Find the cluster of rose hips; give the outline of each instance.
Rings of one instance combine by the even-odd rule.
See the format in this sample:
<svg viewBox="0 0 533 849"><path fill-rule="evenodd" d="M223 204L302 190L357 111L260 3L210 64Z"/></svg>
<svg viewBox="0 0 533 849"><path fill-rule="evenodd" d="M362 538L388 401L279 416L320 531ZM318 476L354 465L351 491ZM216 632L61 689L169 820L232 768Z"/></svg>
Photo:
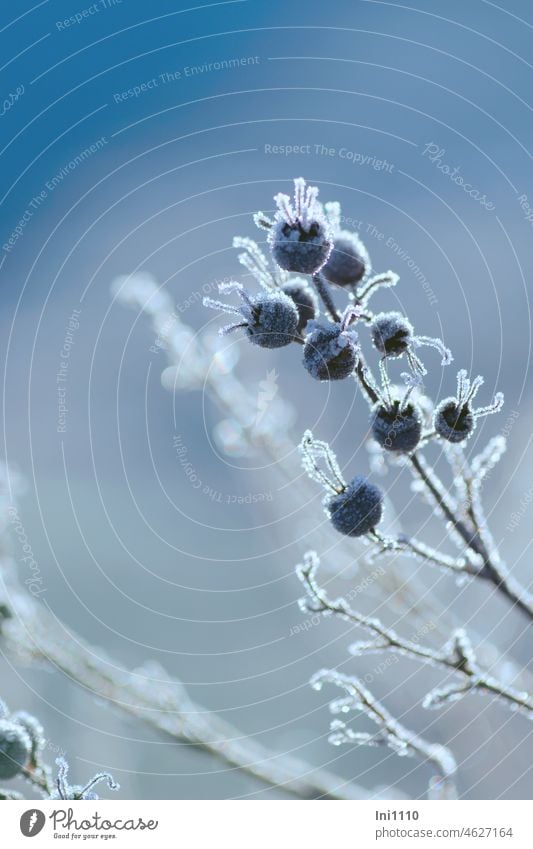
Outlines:
<svg viewBox="0 0 533 849"><path fill-rule="evenodd" d="M273 269L253 240L237 238L233 244L246 250L239 258L261 285L260 293L251 294L239 283L222 284L219 291L239 293L242 303L236 306L206 298L205 305L232 314L236 321L220 330L224 335L241 327L251 343L266 348L279 348L296 342L303 346L303 366L312 377L320 381L342 380L354 374L360 381L372 406L370 424L373 438L383 449L400 454L412 454L423 439L423 413L413 399L411 392L427 371L415 351L422 346L432 346L440 352L443 366L452 362L451 353L439 339L416 335L410 321L399 312L384 312L373 316L368 307L368 301L377 288L394 286L399 278L391 272L371 277L370 257L357 234L342 229L339 203L318 203L318 190L299 177L295 182L294 200L282 193L274 197L277 209L273 220L259 211L254 217L256 225L265 230L274 265ZM326 509L335 528L345 535L358 536L372 532L382 518L383 496L380 490L363 477L356 477L348 485L338 476L335 481L321 479L331 491L326 500ZM433 421L434 435L451 443L463 442L472 434L478 418L501 409L503 397L499 392L491 405L473 410L472 402L483 381L480 377L470 381L462 369L458 374L457 396L444 399L436 406ZM355 325L361 321L369 326L372 343L380 355L381 387L376 384L364 362ZM386 361L404 356L410 369L405 394L400 398L389 383L385 367ZM349 292L350 304L341 314L337 312L329 284ZM319 294L327 316L318 321ZM310 275L315 291L303 277L293 275Z"/></svg>

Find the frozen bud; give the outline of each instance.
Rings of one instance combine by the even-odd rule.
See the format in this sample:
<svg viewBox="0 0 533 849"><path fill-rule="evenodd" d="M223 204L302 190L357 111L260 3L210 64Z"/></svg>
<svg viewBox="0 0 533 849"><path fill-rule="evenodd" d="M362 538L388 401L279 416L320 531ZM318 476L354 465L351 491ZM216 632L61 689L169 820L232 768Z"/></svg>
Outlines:
<svg viewBox="0 0 533 849"><path fill-rule="evenodd" d="M255 217L257 225L269 230L268 239L274 260L280 268L296 273L313 274L320 270L329 257L333 243L331 229L317 200L318 192L317 187L307 186L303 177L294 180L295 190L293 203L288 195L280 193L274 197L278 209L273 222L260 214Z"/></svg>
<svg viewBox="0 0 533 849"><path fill-rule="evenodd" d="M334 245L328 260L322 269L322 274L329 282L342 287L355 286L367 275L370 269L370 260L364 245L356 234L341 230L334 235Z"/></svg>
<svg viewBox="0 0 533 849"><path fill-rule="evenodd" d="M386 356L399 357L407 350L413 333L413 328L409 321L399 313L395 312L389 312L377 315L371 325L371 333L373 344L379 352Z"/></svg>
<svg viewBox="0 0 533 849"><path fill-rule="evenodd" d="M374 346L384 357L398 358L404 354L414 375L423 376L427 371L414 349L424 346L433 347L441 354L441 365L449 365L453 359L450 351L440 339L426 336L415 335L412 324L401 314L397 312L379 313L373 320L370 327L371 335Z"/></svg>
<svg viewBox="0 0 533 849"><path fill-rule="evenodd" d="M457 396L445 399L436 406L434 417L434 424L435 430L440 437L451 443L459 443L465 440L473 433L478 418L500 411L503 405L503 393L496 393L493 401L489 406L473 409L472 402L483 383L483 378L479 376L470 381L465 370L459 370L457 377Z"/></svg>
<svg viewBox="0 0 533 849"><path fill-rule="evenodd" d="M475 427L475 420L473 412L468 405L459 405L454 397L443 401L436 407L434 422L436 432L444 439L453 443L458 443L467 439L471 434Z"/></svg>
<svg viewBox="0 0 533 849"><path fill-rule="evenodd" d="M340 330L340 324L322 325L313 322L314 326L307 337L304 348L303 364L311 376L320 381L345 379L353 372L358 360L357 347L357 335L347 334Z"/></svg>
<svg viewBox="0 0 533 849"><path fill-rule="evenodd" d="M23 727L13 722L6 720L0 720L0 779L11 779L18 775L21 770L25 767L29 760L32 748L32 744L29 736Z"/></svg>
<svg viewBox="0 0 533 849"><path fill-rule="evenodd" d="M283 292L293 300L298 312L298 321L297 330L300 334L304 329L310 320L315 319L319 311L318 300L316 294L305 281L295 279L287 282L281 288Z"/></svg>
<svg viewBox="0 0 533 849"><path fill-rule="evenodd" d="M328 498L326 502L326 508L332 524L336 530L345 535L356 537L362 536L374 530L381 520L383 511L383 496L381 490L362 476L357 476L339 493Z"/></svg>
<svg viewBox="0 0 533 849"><path fill-rule="evenodd" d="M358 344L358 335L354 328L349 325L355 314L353 308L348 308L343 315L341 321L333 324L321 324L312 320L308 325L308 333L304 347L303 364L312 377L320 381L344 379L352 373L357 365L359 349Z"/></svg>
<svg viewBox="0 0 533 849"><path fill-rule="evenodd" d="M299 313L293 300L282 291L262 292L256 295L251 295L238 283L223 284L218 288L222 292L238 292L243 302L241 306L237 307L204 297L204 305L236 316L239 320L232 324L226 326L219 332L223 335L243 327L250 342L261 347L270 348L278 348L290 344L296 336L299 319Z"/></svg>
<svg viewBox="0 0 533 849"><path fill-rule="evenodd" d="M311 431L307 429L300 444L303 467L310 478L323 486L327 493L324 503L327 514L336 530L345 535L356 537L370 533L380 522L383 510L383 496L380 490L363 476L357 476L347 485L342 475L335 455L327 442L315 439Z"/></svg>
<svg viewBox="0 0 533 849"><path fill-rule="evenodd" d="M375 406L371 414L371 424L372 436L381 447L387 450L400 453L410 453L416 448L420 440L422 431L422 413L412 402L404 405L397 399L389 405L379 404Z"/></svg>
<svg viewBox="0 0 533 849"><path fill-rule="evenodd" d="M252 298L251 314L246 327L246 333L251 342L261 347L274 348L282 347L292 342L297 331L299 316L298 311L292 299L280 291L271 293L262 293Z"/></svg>

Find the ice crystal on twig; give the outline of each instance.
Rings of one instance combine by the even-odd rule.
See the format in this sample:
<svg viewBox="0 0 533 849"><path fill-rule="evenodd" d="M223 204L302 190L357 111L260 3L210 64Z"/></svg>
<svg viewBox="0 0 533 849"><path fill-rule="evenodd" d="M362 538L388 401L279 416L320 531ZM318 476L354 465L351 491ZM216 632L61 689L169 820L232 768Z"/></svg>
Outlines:
<svg viewBox="0 0 533 849"><path fill-rule="evenodd" d="M283 193L279 193L273 198L278 208L273 221L261 213L257 213L254 217L255 222L260 228L268 230L268 239L274 261L283 269L292 272L307 274L316 274L327 261L333 246L333 235L329 224L318 201L318 187L308 186L303 178L295 178L294 183L294 199Z"/></svg>
<svg viewBox="0 0 533 849"><path fill-rule="evenodd" d="M399 278L397 274L389 270L375 275L366 281L364 286L357 294L355 301L358 304L364 309L366 309L371 298L378 290L391 288L397 285Z"/></svg>
<svg viewBox="0 0 533 849"><path fill-rule="evenodd" d="M457 771L456 762L451 752L444 746L428 742L404 726L377 700L366 686L357 677L340 673L334 670L322 669L312 677L311 685L319 691L325 683L330 683L344 690L346 694L344 698L333 700L330 704L330 710L333 715L355 713L366 716L376 724L378 729L374 735L356 731L344 721L336 719L331 724L330 742L334 745L345 743L354 743L358 745L384 745L400 756L415 756L433 765L437 770L437 779L451 782Z"/></svg>
<svg viewBox="0 0 533 849"><path fill-rule="evenodd" d="M64 757L58 757L56 761L58 772L55 784L56 788L52 793L51 798L63 800L98 800L99 798L93 788L98 784L105 781L109 789L117 791L120 787L109 773L102 772L95 775L84 785L71 785L68 779L69 769L69 765Z"/></svg>
<svg viewBox="0 0 533 849"><path fill-rule="evenodd" d="M413 640L403 638L376 618L367 616L353 609L344 598L330 599L315 578L320 562L317 552L308 552L304 558L304 562L296 567L297 574L307 593L300 601L300 609L326 616L337 616L354 624L372 634L375 639L369 642L356 642L351 648L351 653L356 656L371 652L390 651L445 671L460 675L462 679L459 685L454 684L447 690L439 689L429 694L423 702L426 707L438 706L451 696L455 700L470 692L493 695L513 710L518 710L533 720L533 700L528 693L519 691L498 680L479 665L468 635L461 629L457 629L452 635L449 642L440 651Z"/></svg>

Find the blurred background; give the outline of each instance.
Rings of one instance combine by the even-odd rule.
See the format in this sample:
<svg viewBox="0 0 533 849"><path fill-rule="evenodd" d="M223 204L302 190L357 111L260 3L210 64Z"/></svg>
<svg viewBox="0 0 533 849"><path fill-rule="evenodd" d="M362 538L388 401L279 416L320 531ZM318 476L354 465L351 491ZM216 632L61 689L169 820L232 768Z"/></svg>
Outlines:
<svg viewBox="0 0 533 849"><path fill-rule="evenodd" d="M500 431L511 438L508 453L489 481L486 497L494 535L517 579L530 584L531 421L529 277L533 260L531 162L531 7L525 0L403 4L376 0L336 0L327 4L235 0L191 6L180 2L119 0L22 2L1 12L2 67L0 293L4 460L26 483L18 511L42 577L40 600L87 639L131 667L153 657L186 684L192 698L275 751L288 751L370 788L382 784L423 796L429 767L377 749L333 749L328 743L328 694L311 691L308 678L323 665L373 674L373 690L403 722L453 750L459 761L462 798L528 798L532 793L530 727L526 720L475 696L440 714L421 711L420 698L440 678L403 661L378 674L375 660L349 660L346 645L360 635L330 620L304 628L294 567L310 547L322 552L336 594L357 585L358 561L336 553L337 539L325 531L319 491L302 502L268 457L222 448L219 410L203 389L169 393L160 382L167 358L146 317L116 301L110 286L117 277L143 271L155 276L180 319L200 333L219 326L217 315L201 307L202 294L215 295L217 281L242 277L232 236L263 238L250 217L257 210L272 211L272 196L300 175L320 187L321 200L340 200L347 226L360 231L376 271L395 269L402 279L394 291L377 295L375 308L404 310L420 333L444 338L456 361L444 371L435 352L425 351L428 390L437 398L454 392L456 365L485 376L482 404L499 388L506 393L504 412L479 424L472 450ZM199 753L171 743L105 706L49 669L23 668L1 655L1 695L13 709L33 710L44 723L51 747L66 751L76 781L102 766L114 772L124 798L271 798L281 795ZM230 347L254 405L266 394L292 403L276 412L288 418L293 456L305 427L333 444L346 474L367 473L367 409L349 381L335 387L312 383L301 370L299 350L260 351L232 336ZM456 586L452 578L410 561L403 574L407 587L411 573L450 622L464 623L523 667L531 661L531 640L521 616L483 586ZM444 535L396 469L387 485L404 529L438 543ZM385 617L407 636L414 630L405 611L395 619L387 583L360 605ZM12 545L24 580L24 564L15 538Z"/></svg>

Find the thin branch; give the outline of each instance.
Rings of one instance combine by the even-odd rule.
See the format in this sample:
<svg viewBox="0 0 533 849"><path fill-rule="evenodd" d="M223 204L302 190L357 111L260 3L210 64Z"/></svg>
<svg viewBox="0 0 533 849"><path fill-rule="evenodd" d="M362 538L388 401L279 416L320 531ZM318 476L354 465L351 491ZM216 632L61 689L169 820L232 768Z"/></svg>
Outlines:
<svg viewBox="0 0 533 849"><path fill-rule="evenodd" d="M507 573L503 564L495 562L495 558L490 556L489 550L483 538L483 533L470 507L470 518L474 520L472 525L468 525L456 516L454 509L442 485L432 470L430 470L422 456L414 452L409 457L410 462L416 476L420 479L447 520L466 545L471 550L482 558L482 564L475 577L489 581L533 621L533 597L523 588Z"/></svg>
<svg viewBox="0 0 533 849"><path fill-rule="evenodd" d="M394 630L387 627L377 618L369 617L352 609L344 599L330 599L325 590L316 582L316 574L319 564L318 556L311 552L306 555L303 565L297 566L297 574L308 595L301 602L302 608L307 612L335 615L360 627L377 637L378 641L372 644L356 644L351 653L355 654L370 651L391 651L464 676L469 684L465 692L491 693L513 709L522 711L528 718L533 719L533 701L528 693L518 691L497 680L486 670L480 667L466 634L461 630L454 632L450 641L441 652L399 636Z"/></svg>
<svg viewBox="0 0 533 849"><path fill-rule="evenodd" d="M378 726L379 731L375 735L355 731L342 720L336 719L331 723L330 742L336 745L346 742L362 745L386 745L399 755L417 756L425 762L433 763L439 773L431 783L430 788L440 785L441 797L456 798L456 791L453 779L457 771L457 764L451 752L445 747L439 744L430 743L398 722L391 714L356 677L343 674L333 670L321 670L313 677L311 682L315 689L321 689L324 683L331 683L343 689L347 693L347 697L330 702L330 711L334 714L345 714L350 711L362 712Z"/></svg>
<svg viewBox="0 0 533 849"><path fill-rule="evenodd" d="M455 558L440 552L416 538L402 533L395 538L385 537L375 534L376 542L380 547L377 553L372 553L371 559L374 560L381 555L392 553L409 553L418 559L443 569L450 570L458 574L473 577L478 576L479 568L475 561L466 556L457 557Z"/></svg>
<svg viewBox="0 0 533 849"><path fill-rule="evenodd" d="M372 405L378 402L379 398L378 394L375 389L373 383L373 379L361 351L359 351L357 365L355 371L355 375L367 398L367 399Z"/></svg>

